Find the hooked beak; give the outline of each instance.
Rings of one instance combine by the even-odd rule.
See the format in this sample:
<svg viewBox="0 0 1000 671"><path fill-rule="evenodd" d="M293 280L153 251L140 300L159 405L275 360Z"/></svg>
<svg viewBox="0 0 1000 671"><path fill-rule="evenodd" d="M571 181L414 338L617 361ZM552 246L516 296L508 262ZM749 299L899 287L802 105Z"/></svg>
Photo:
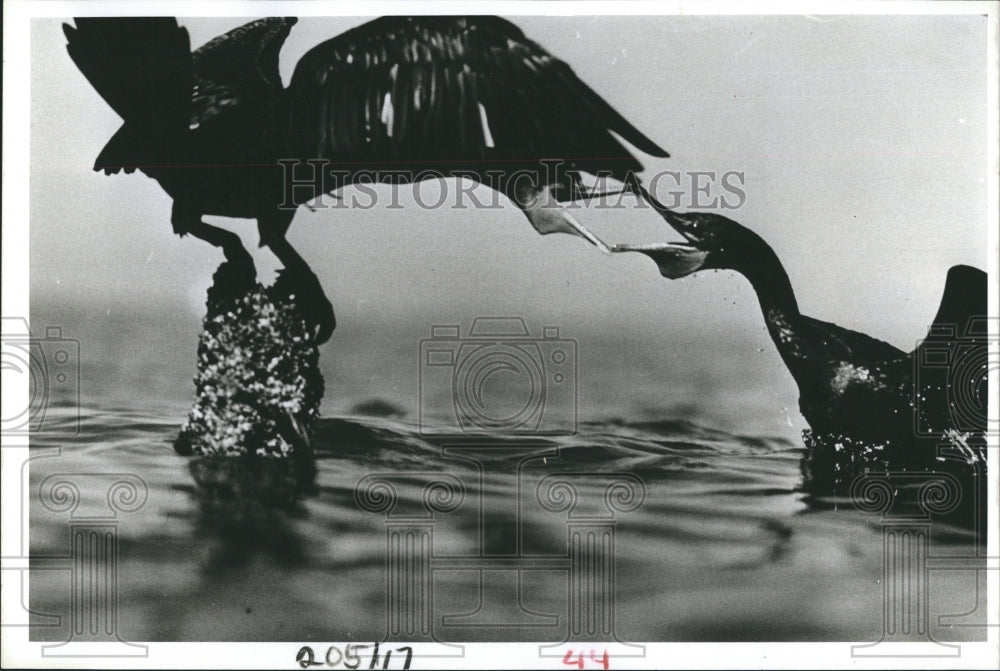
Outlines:
<svg viewBox="0 0 1000 671"><path fill-rule="evenodd" d="M615 253L624 252L641 252L655 261L658 265L661 275L669 279L676 279L689 275L703 268L709 253L692 244L682 243L658 243L645 245L615 245L610 250Z"/></svg>

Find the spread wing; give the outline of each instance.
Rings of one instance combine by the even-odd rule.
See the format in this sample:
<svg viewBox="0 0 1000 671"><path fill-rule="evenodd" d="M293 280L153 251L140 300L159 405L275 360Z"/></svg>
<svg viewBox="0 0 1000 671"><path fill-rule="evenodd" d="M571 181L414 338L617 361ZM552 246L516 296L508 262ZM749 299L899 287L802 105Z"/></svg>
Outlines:
<svg viewBox="0 0 1000 671"><path fill-rule="evenodd" d="M514 24L496 17L393 17L376 19L317 46L301 57L285 95L285 122L291 149L300 157L378 163L387 161L448 167L465 162L498 163L516 168L518 162L531 163L543 158L558 158L588 173L604 169L618 178L643 168L612 132L646 153L662 157L668 154L632 125L575 75L570 67L524 36Z"/></svg>
<svg viewBox="0 0 1000 671"><path fill-rule="evenodd" d="M808 317L802 317L796 328L805 336L804 341L821 344L829 359L886 361L899 360L918 354L927 346L940 347L940 343L979 344L985 348L988 285L986 273L971 266L953 266L949 271L940 305L928 334L911 356L885 342L864 334Z"/></svg>
<svg viewBox="0 0 1000 671"><path fill-rule="evenodd" d="M988 313L988 282L986 273L970 266L956 265L949 269L941 301L928 336L929 340L940 339L951 340L975 335L986 336L985 320ZM974 330L980 325L972 320L982 320L981 333Z"/></svg>
<svg viewBox="0 0 1000 671"><path fill-rule="evenodd" d="M128 18L75 18L75 27L68 24L63 25L69 55L90 83L123 120L132 124L167 130L186 124L186 107L191 85L191 55L188 33L172 18Z"/></svg>
<svg viewBox="0 0 1000 671"><path fill-rule="evenodd" d="M243 25L213 39L193 53L194 86L191 92L192 102L190 125L195 127L228 110L243 106L266 107L282 89L279 67L279 52L297 18L264 18Z"/></svg>
<svg viewBox="0 0 1000 671"><path fill-rule="evenodd" d="M922 404L921 409L925 425L939 429L950 427L963 431L972 430L983 434L987 428L987 393L989 366L988 276L985 272L969 266L957 265L949 270L940 306L925 339L918 344L911 356L916 376L917 389L922 397L932 399L945 398L949 402Z"/></svg>

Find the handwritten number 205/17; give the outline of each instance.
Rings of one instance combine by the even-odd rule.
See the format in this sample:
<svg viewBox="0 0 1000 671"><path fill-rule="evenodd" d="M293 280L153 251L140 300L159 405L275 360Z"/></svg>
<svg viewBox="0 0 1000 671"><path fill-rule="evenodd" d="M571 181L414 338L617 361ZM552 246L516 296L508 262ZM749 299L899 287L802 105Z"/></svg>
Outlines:
<svg viewBox="0 0 1000 671"><path fill-rule="evenodd" d="M367 669L377 669L380 659L378 642L371 645L347 644L343 652L336 646L329 646L323 659L317 661L315 653L311 647L307 646L300 648L296 656L296 660L302 669L318 666L325 666L329 668L335 668L343 663L343 668L352 669L360 668L362 661L358 652L372 648ZM386 651L382 662L381 669L389 669L393 652L406 654L401 668L405 670L409 669L412 659L412 648L407 645L397 649Z"/></svg>

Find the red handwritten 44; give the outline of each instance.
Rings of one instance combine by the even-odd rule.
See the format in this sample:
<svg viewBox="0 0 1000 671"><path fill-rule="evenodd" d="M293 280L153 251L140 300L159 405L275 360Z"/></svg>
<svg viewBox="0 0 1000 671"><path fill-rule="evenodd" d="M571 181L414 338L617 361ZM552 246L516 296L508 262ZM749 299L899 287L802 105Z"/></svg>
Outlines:
<svg viewBox="0 0 1000 671"><path fill-rule="evenodd" d="M599 659L592 648L589 652L589 658L584 655L583 651L577 653L574 661L574 651L570 648L562 659L562 663L568 665L575 665L579 669L584 669L585 663L589 661L592 666L600 665L605 669L609 669L609 658L607 650L604 650L602 655Z"/></svg>

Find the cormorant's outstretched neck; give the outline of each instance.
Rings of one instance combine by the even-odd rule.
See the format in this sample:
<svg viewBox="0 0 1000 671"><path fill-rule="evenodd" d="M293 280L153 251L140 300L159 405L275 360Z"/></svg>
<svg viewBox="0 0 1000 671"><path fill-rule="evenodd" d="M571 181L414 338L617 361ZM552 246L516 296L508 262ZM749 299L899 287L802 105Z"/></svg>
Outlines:
<svg viewBox="0 0 1000 671"><path fill-rule="evenodd" d="M846 436L871 443L910 442L923 435L942 435L949 432L984 433L986 412L956 412L954 404L962 390L952 387L956 382L931 365L926 376L924 356L928 348L940 346L942 338L954 342L957 354L971 354L970 348L985 348L985 326L978 337L975 331L977 318L985 325L986 305L986 273L967 266L956 266L950 270L942 303L926 340L910 354L870 336L800 314L789 277L774 251L760 237L735 222L714 214L679 214L661 209L663 216L688 242L637 246L618 246L615 251L641 251L655 260L664 276L672 279L705 269L733 269L749 279L758 297L769 333L800 391L800 411L814 432ZM962 385L985 385L986 370L964 371L974 378L962 381ZM974 402L975 396L967 394L958 401ZM946 367L959 365L953 358Z"/></svg>

